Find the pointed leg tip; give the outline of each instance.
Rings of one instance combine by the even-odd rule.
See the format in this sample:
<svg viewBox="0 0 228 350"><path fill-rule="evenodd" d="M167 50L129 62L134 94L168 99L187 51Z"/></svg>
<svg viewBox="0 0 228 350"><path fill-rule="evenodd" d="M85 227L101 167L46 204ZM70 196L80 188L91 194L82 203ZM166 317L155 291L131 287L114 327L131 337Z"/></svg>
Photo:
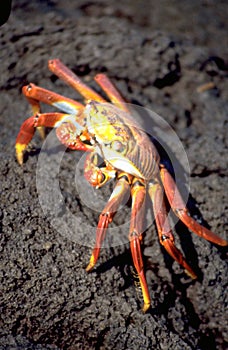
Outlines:
<svg viewBox="0 0 228 350"><path fill-rule="evenodd" d="M24 161L23 158L23 154L16 154L16 158L19 165L22 166Z"/></svg>
<svg viewBox="0 0 228 350"><path fill-rule="evenodd" d="M143 313L145 313L150 309L151 305L150 303L144 303L142 310Z"/></svg>
<svg viewBox="0 0 228 350"><path fill-rule="evenodd" d="M94 258L94 253L92 253L92 255L90 259L90 261L87 267L86 266L86 271L89 272L94 268L96 261L95 256Z"/></svg>
<svg viewBox="0 0 228 350"><path fill-rule="evenodd" d="M17 143L15 146L16 153L16 157L17 161L19 164L20 165L22 165L24 161L24 153L26 149L27 145Z"/></svg>
<svg viewBox="0 0 228 350"><path fill-rule="evenodd" d="M195 280L199 277L192 271L188 271L190 270L185 269L185 273L194 280Z"/></svg>
<svg viewBox="0 0 228 350"><path fill-rule="evenodd" d="M220 246L227 247L228 245L228 241L219 237L220 236L215 235L215 239L214 237L212 241L212 239L208 239L206 236L205 240L206 239L210 242L211 242Z"/></svg>
<svg viewBox="0 0 228 350"><path fill-rule="evenodd" d="M90 262L86 268L86 272L91 272L94 267L94 264Z"/></svg>

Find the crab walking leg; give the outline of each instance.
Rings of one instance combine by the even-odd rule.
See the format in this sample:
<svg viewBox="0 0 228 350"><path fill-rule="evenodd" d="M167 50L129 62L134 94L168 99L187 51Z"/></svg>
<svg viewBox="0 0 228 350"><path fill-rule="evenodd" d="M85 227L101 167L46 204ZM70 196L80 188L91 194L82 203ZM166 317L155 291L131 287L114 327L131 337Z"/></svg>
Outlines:
<svg viewBox="0 0 228 350"><path fill-rule="evenodd" d="M150 308L151 302L148 288L144 271L143 260L141 250L141 243L143 230L144 214L145 204L146 190L144 184L136 180L131 189L132 203L132 210L129 236L130 246L132 256L134 265L138 274L143 296L144 303L143 308L143 312L145 312Z"/></svg>
<svg viewBox="0 0 228 350"><path fill-rule="evenodd" d="M24 121L21 127L17 137L15 146L16 152L16 156L19 164L22 165L23 163L23 155L29 143L33 137L35 132L36 128L41 127L55 127L59 126L59 123L67 118L68 119L72 117L67 114L63 113L45 113L43 114L37 114L33 116L32 116ZM64 136L62 136L62 140L64 144ZM61 131L61 127L60 125L60 129ZM69 134L69 129L68 132Z"/></svg>
<svg viewBox="0 0 228 350"><path fill-rule="evenodd" d="M28 92L33 89L31 88L35 85L31 84L27 86L24 86L22 89L22 91L30 105L33 113L33 115L35 115L41 112L41 107L39 101L30 97L27 96L27 92ZM45 137L45 128L43 127L38 127L37 129L40 135L41 139L44 139Z"/></svg>
<svg viewBox="0 0 228 350"><path fill-rule="evenodd" d="M46 89L40 87L35 85L35 84L30 83L29 85L23 87L22 91L23 93L26 97L32 108L33 112L33 114L36 114L40 112L40 102L56 107L60 109L66 113L71 114L78 115L79 112L83 110L84 106L82 104L71 99L58 94Z"/></svg>
<svg viewBox="0 0 228 350"><path fill-rule="evenodd" d="M222 246L227 246L228 242L224 239L221 238L206 228L202 226L198 223L192 218L191 218L183 200L180 194L172 177L167 170L163 167L161 167L160 172L161 177L165 190L165 192L171 207L174 212L185 225L196 234L201 237L209 241Z"/></svg>
<svg viewBox="0 0 228 350"><path fill-rule="evenodd" d="M21 126L20 130L17 137L15 145L16 157L19 164L22 165L23 163L23 156L26 149L29 143L33 137L35 132L34 122L35 116L33 116L25 120Z"/></svg>
<svg viewBox="0 0 228 350"><path fill-rule="evenodd" d="M189 266L184 257L177 247L175 245L174 237L169 223L168 216L164 199L164 194L161 185L158 183L149 183L149 194L151 198L153 204L153 208L159 239L161 244L166 250L174 260L176 260L179 264L185 268L187 274L191 276L194 279L198 278L190 266Z"/></svg>
<svg viewBox="0 0 228 350"><path fill-rule="evenodd" d="M48 65L49 69L62 80L66 82L68 85L72 87L76 90L84 97L86 101L89 100L94 100L98 102L107 102L101 96L92 89L82 82L80 78L68 68L58 59L52 59L54 60L49 60Z"/></svg>
<svg viewBox="0 0 228 350"><path fill-rule="evenodd" d="M105 74L97 74L94 79L104 91L107 95L113 104L117 105L117 106L126 112L130 112L129 111L126 105L126 101L123 98L119 92L110 80Z"/></svg>
<svg viewBox="0 0 228 350"><path fill-rule="evenodd" d="M33 114L35 115L41 112L40 101L46 104L51 105L60 109L66 113L77 115L85 107L80 103L53 92L35 85L31 83L28 85L23 87L22 91L32 108ZM37 127L37 128L42 139L46 138L45 137L45 127Z"/></svg>
<svg viewBox="0 0 228 350"><path fill-rule="evenodd" d="M48 117L47 114L37 114L26 119L21 126L20 130L17 137L15 147L16 151L16 155L18 163L21 165L23 164L23 156L26 149L29 143L33 137L36 129L36 127L44 126L48 127L52 127L66 116L66 114L60 113L48 113ZM38 122L39 119L43 119L43 123Z"/></svg>
<svg viewBox="0 0 228 350"><path fill-rule="evenodd" d="M101 246L105 236L108 226L112 221L115 214L120 204L129 198L130 191L130 187L129 182L127 176L123 175L124 176L120 177L116 184L112 194L107 204L104 209L100 215L98 225L96 232L96 242L91 256L90 261L86 269L87 272L91 271L95 265L99 256Z"/></svg>

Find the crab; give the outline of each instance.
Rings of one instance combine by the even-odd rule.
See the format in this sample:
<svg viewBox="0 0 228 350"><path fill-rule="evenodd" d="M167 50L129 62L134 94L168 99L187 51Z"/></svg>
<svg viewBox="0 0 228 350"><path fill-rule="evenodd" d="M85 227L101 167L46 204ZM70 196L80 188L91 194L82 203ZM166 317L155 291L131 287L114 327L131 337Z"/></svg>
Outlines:
<svg viewBox="0 0 228 350"><path fill-rule="evenodd" d="M93 269L98 259L100 251L107 229L119 207L131 195L131 214L129 234L130 249L141 287L144 304L143 311L147 311L151 304L151 300L145 275L141 245L143 237L143 227L145 208L145 198L149 195L153 209L159 240L162 245L174 260L178 262L194 280L197 276L181 252L176 246L170 223L167 218L167 211L166 198L174 214L192 231L199 236L211 242L221 246L227 246L228 242L201 225L191 217L173 178L160 159L159 154L154 144L148 136L131 117L129 109L123 97L105 74L97 74L94 79L107 95L111 102L107 102L103 97L81 81L79 77L70 70L58 59L49 60L49 69L57 76L79 92L85 98L85 105L51 91L32 84L23 87L23 93L32 107L33 115L23 122L16 140L16 156L19 164L23 164L25 152L37 128L42 135L45 127L56 128L57 137L68 149L86 151L85 168L84 173L86 178L91 185L98 188L114 178L116 182L111 196L100 215L96 232L96 242L88 265L86 269L89 273ZM41 113L40 104L41 102L58 108L62 112ZM98 156L104 160L101 166L98 161Z"/></svg>

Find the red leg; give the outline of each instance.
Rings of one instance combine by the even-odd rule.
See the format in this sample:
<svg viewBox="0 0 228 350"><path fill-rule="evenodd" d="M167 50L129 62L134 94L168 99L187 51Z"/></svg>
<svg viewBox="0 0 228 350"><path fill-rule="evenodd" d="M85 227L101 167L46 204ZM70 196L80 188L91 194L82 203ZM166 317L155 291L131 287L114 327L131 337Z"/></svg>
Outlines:
<svg viewBox="0 0 228 350"><path fill-rule="evenodd" d="M35 132L34 121L35 117L33 116L24 121L21 127L17 137L15 147L16 153L16 157L19 164L22 165L23 163L23 156L25 151Z"/></svg>
<svg viewBox="0 0 228 350"><path fill-rule="evenodd" d="M90 100L94 100L100 102L107 102L102 97L89 87L80 80L80 78L69 69L58 59L52 59L54 60L50 60L48 65L50 70L61 79L76 90L84 97L86 101Z"/></svg>
<svg viewBox="0 0 228 350"><path fill-rule="evenodd" d="M129 112L128 108L127 107L126 102L123 98L119 92L109 79L105 74L97 74L94 79L97 82L107 95L113 104L118 105L116 106L127 112Z"/></svg>
<svg viewBox="0 0 228 350"><path fill-rule="evenodd" d="M40 102L56 107L66 113L76 115L84 109L84 107L82 104L71 99L58 94L46 89L40 87L33 84L29 84L29 85L23 87L23 93L26 97L31 105L34 114L40 113Z"/></svg>
<svg viewBox="0 0 228 350"><path fill-rule="evenodd" d="M193 279L198 278L194 272L191 268L186 261L184 257L177 247L175 246L174 237L171 230L167 214L166 206L164 200L164 194L161 186L159 183L149 184L149 194L151 198L153 205L154 214L157 228L160 242L164 247L170 255L175 260L184 267L186 271Z"/></svg>
<svg viewBox="0 0 228 350"><path fill-rule="evenodd" d="M33 114L36 115L41 112L40 102L54 106L69 114L77 115L84 109L83 105L71 99L70 99L46 89L37 86L33 84L28 85L23 87L22 91L32 108ZM42 139L44 139L45 135L45 127L37 127L38 130Z"/></svg>
<svg viewBox="0 0 228 350"><path fill-rule="evenodd" d="M96 263L99 256L101 246L105 236L108 226L112 221L115 214L118 209L119 205L129 196L129 182L123 175L117 182L114 189L112 194L107 204L104 209L100 215L97 229L96 234L96 243L91 256L90 261L86 269L88 272L92 270Z"/></svg>
<svg viewBox="0 0 228 350"><path fill-rule="evenodd" d="M16 156L19 164L22 165L23 161L23 155L29 143L33 137L37 126L49 126L53 127L56 123L63 119L66 115L67 114L59 113L48 113L48 118L46 118L46 123L41 123L43 124L37 123L41 116L41 119L45 119L46 114L37 114L25 120L21 126L20 130L17 137L15 146L16 150Z"/></svg>
<svg viewBox="0 0 228 350"><path fill-rule="evenodd" d="M144 214L145 201L146 191L145 186L136 179L135 183L132 186L131 192L132 200L132 209L129 238L131 252L132 254L133 262L137 272L142 290L143 298L144 301L143 310L145 312L149 309L151 302L148 288L144 271L143 260L141 250L141 243L143 230Z"/></svg>
<svg viewBox="0 0 228 350"><path fill-rule="evenodd" d="M72 123L64 123L61 125L59 123L66 119L68 120L72 117L67 114L63 113L45 113L43 114L38 114L27 119L22 125L17 137L15 146L16 150L16 156L18 161L21 166L23 162L23 155L29 143L34 135L36 128L41 127L58 127L59 125L59 130L57 131L57 135L63 144L64 143L68 147L75 149L90 150L87 146L80 141L80 139L77 139L76 128L74 123L78 124L74 119ZM71 132L74 133L71 137Z"/></svg>
<svg viewBox="0 0 228 350"><path fill-rule="evenodd" d="M195 221L193 218L191 218L187 209L172 177L166 169L163 166L160 170L161 177L165 190L167 197L171 207L174 212L186 226L190 229L196 234L201 237L216 244L223 246L227 246L228 242L215 234Z"/></svg>
<svg viewBox="0 0 228 350"><path fill-rule="evenodd" d="M22 91L30 105L32 110L33 115L35 115L39 113L41 113L41 107L39 101L34 99L27 96L27 91L29 90L29 86L33 87L30 85L28 86L24 86L22 89ZM40 136L43 140L45 137L45 128L43 127L38 127L38 131L40 135Z"/></svg>

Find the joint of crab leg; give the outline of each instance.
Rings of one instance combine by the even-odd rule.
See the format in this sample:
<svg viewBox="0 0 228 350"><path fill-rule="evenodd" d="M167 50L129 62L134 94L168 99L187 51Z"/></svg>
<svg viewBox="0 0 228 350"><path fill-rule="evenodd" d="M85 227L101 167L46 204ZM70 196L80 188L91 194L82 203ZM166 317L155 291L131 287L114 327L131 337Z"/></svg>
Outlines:
<svg viewBox="0 0 228 350"><path fill-rule="evenodd" d="M19 165L23 164L23 156L29 143L33 137L35 132L36 128L39 129L39 127L57 127L61 121L65 119L68 115L64 113L47 113L41 114L39 113L25 120L21 127L16 140L16 144L15 147L16 151L16 155Z"/></svg>
<svg viewBox="0 0 228 350"><path fill-rule="evenodd" d="M86 269L88 272L92 270L98 258L101 246L105 236L108 226L112 221L115 214L120 204L128 197L129 193L129 184L124 178L120 178L117 182L110 198L107 204L104 209L100 215L98 225L96 232L96 242L92 254L89 264Z"/></svg>
<svg viewBox="0 0 228 350"><path fill-rule="evenodd" d="M101 96L81 81L81 79L74 73L68 68L58 59L52 59L54 60L49 60L48 65L49 69L56 75L70 86L74 88L76 90L84 97L86 101L89 100L95 100L99 102L107 102Z"/></svg>
<svg viewBox="0 0 228 350"><path fill-rule="evenodd" d="M196 279L198 277L197 276L190 266L189 266L184 257L177 247L175 246L174 241L173 235L169 233L164 234L166 235L163 234L160 239L160 243L161 243L172 258L177 261L180 265L184 267L185 271L192 279Z"/></svg>
<svg viewBox="0 0 228 350"><path fill-rule="evenodd" d="M123 98L119 92L110 80L105 74L97 74L94 79L105 92L113 104L117 105L117 107L119 107L126 112L130 112L129 111L127 107L126 102Z"/></svg>
<svg viewBox="0 0 228 350"><path fill-rule="evenodd" d="M136 178L132 182L131 192L132 200L132 209L129 238L131 251L132 256L134 265L136 269L139 279L144 301L143 312L145 312L149 309L151 302L148 288L143 267L143 262L141 250L141 246L143 227L144 220L145 204L146 190L144 184Z"/></svg>
<svg viewBox="0 0 228 350"><path fill-rule="evenodd" d="M161 186L159 182L151 184L150 182L149 189L149 194L151 198L153 204L153 208L159 239L161 244L166 250L172 258L178 262L182 266L183 266L186 272L191 278L196 279L197 277L195 273L186 261L183 255L175 245L174 239L169 222L168 217L166 206L164 200L164 194Z"/></svg>
<svg viewBox="0 0 228 350"><path fill-rule="evenodd" d="M228 246L228 241L225 240L218 236L214 233L205 227L201 225L190 216L188 211L185 207L180 209L173 209L175 214L176 214L185 225L196 234L201 237L213 243L217 244L221 246Z"/></svg>
<svg viewBox="0 0 228 350"><path fill-rule="evenodd" d="M142 291L144 303L142 311L145 312L150 308L151 302L149 292L145 275L143 268L143 262L141 250L141 242L142 236L140 235L135 231L134 231L129 234L130 246L133 262L139 278L140 284Z"/></svg>
<svg viewBox="0 0 228 350"><path fill-rule="evenodd" d="M188 211L182 198L172 177L167 170L163 167L161 167L160 172L161 177L165 190L167 197L171 207L174 212L185 225L196 234L201 237L213 243L223 246L228 246L228 242L226 240L221 238L211 231L201 225L193 219L193 218L189 216Z"/></svg>
<svg viewBox="0 0 228 350"><path fill-rule="evenodd" d="M82 104L69 98L63 96L49 90L40 87L35 85L35 84L30 83L29 85L23 87L22 90L23 94L25 95L32 107L34 113L40 112L39 111L39 102L42 102L46 104L51 105L60 109L66 113L71 114L77 115L79 111L81 111L84 107Z"/></svg>
<svg viewBox="0 0 228 350"><path fill-rule="evenodd" d="M39 101L34 98L32 98L29 96L29 92L32 88L32 85L34 84L29 84L31 85L23 86L22 91L22 92L26 98L30 105L32 109L34 115L38 114L39 112L40 114L40 105Z"/></svg>
<svg viewBox="0 0 228 350"><path fill-rule="evenodd" d="M107 229L109 224L112 220L112 218L113 214L109 213L102 213L100 216L98 226L96 232L96 242L91 256L90 261L86 269L87 272L90 272L92 270L96 263L98 259L99 255L103 240L104 240Z"/></svg>

